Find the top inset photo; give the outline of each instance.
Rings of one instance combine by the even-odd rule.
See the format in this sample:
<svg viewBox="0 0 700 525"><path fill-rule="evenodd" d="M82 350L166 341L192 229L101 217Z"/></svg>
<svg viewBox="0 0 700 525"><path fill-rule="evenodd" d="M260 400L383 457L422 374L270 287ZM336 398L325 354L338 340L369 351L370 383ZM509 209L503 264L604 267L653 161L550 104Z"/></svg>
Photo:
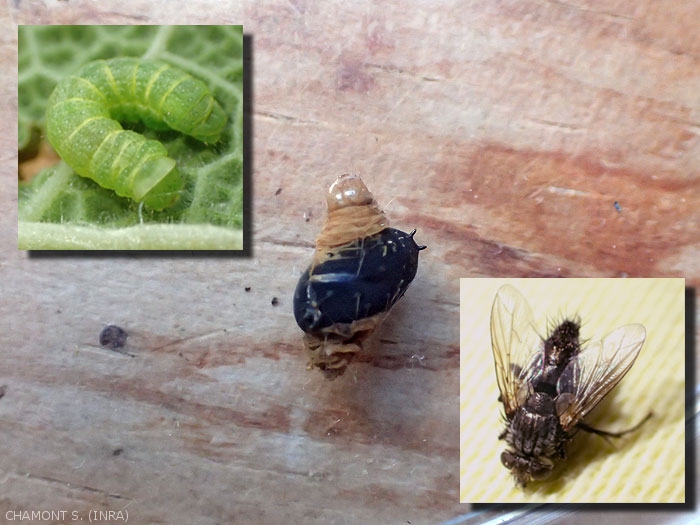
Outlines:
<svg viewBox="0 0 700 525"><path fill-rule="evenodd" d="M242 26L232 26L20 26L18 30L18 136L19 140L18 247L22 250L243 250L244 171L243 102L244 79Z"/></svg>

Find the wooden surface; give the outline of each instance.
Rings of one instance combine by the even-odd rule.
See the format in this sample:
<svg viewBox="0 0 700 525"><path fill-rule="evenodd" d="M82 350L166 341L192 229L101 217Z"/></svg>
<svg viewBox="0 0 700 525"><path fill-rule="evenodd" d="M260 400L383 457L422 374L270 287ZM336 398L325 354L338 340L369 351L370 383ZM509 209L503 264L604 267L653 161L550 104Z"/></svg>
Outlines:
<svg viewBox="0 0 700 525"><path fill-rule="evenodd" d="M10 2L3 8L2 67L2 109L0 211L0 332L2 336L0 419L0 516L9 510L128 510L131 523L393 523L478 522L487 518L458 503L459 277L488 276L685 276L690 287L700 285L700 98L700 42L696 28L700 7L695 1L496 1L395 3L376 8L373 2L250 1L246 6L184 1L176 10L165 2L47 2ZM249 158L252 250L247 256L31 256L16 250L16 25L31 23L242 23L248 39L253 156ZM306 367L299 332L290 310L295 282L307 263L324 214L323 191L336 176L347 171L361 175L398 229L418 228L417 241L426 245L417 277L364 356L332 384ZM129 357L97 348L98 332L109 322L129 330ZM634 523L657 523L671 514L635 516Z"/></svg>

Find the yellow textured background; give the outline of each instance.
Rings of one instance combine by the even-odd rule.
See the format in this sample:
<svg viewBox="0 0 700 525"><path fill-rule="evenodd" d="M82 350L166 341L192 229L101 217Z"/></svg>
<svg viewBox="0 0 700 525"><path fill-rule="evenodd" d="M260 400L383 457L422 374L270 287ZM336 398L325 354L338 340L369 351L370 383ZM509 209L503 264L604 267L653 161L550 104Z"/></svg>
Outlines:
<svg viewBox="0 0 700 525"><path fill-rule="evenodd" d="M684 391L685 385L684 312L684 279L462 279L460 295L460 369L460 501L473 503L516 502L679 503L685 501ZM598 340L619 326L632 323L642 323L648 332L645 343L636 362L625 377L585 420L594 427L610 431L623 430L635 424L651 410L655 415L637 431L614 441L612 445L595 435L580 431L568 447L568 457L554 473L550 481L529 484L524 490L516 486L513 477L499 462L506 443L497 439L504 426L492 355L489 327L491 306L497 290L505 283L513 284L526 298L532 307L536 328L544 336L551 323L567 316L580 315L582 323L581 337L584 342Z"/></svg>

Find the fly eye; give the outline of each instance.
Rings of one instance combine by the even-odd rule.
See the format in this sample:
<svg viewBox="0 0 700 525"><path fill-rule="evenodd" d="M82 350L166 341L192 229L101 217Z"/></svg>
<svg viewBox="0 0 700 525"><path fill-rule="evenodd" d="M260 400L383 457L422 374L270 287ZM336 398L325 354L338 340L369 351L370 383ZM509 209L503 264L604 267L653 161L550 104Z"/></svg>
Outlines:
<svg viewBox="0 0 700 525"><path fill-rule="evenodd" d="M514 464L514 458L511 452L505 451L501 453L501 461L504 466L509 470L513 468Z"/></svg>

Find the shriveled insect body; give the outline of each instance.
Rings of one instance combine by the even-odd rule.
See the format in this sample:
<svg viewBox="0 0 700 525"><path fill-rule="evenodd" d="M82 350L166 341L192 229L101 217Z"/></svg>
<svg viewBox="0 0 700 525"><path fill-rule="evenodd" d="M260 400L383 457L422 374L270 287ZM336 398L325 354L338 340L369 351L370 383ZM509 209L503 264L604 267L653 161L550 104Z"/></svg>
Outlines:
<svg viewBox="0 0 700 525"><path fill-rule="evenodd" d="M334 325L322 331L305 333L303 339L306 351L309 357L308 368L316 367L322 371L327 379L332 380L343 374L357 353L362 350L364 342L382 322L386 314L382 313L369 318L361 319L348 324Z"/></svg>
<svg viewBox="0 0 700 525"><path fill-rule="evenodd" d="M425 247L416 245L414 238L415 231L409 234L386 226L388 222L363 183L356 177L342 176L332 185L328 197L329 217L318 239L313 262L300 278L294 294L294 313L297 323L305 333L304 342L310 356L310 365L318 367L331 379L341 374L357 352L361 350L364 341L382 321L390 309L403 295L416 274L418 265L418 252ZM359 232L369 233L358 237ZM358 212L353 215L346 210Z"/></svg>
<svg viewBox="0 0 700 525"><path fill-rule="evenodd" d="M498 291L491 313L491 334L498 383L505 411L506 427L500 438L506 441L508 449L501 454L501 461L511 472L520 486L548 477L556 461L566 458L566 447L577 431L582 430L616 438L639 427L615 433L597 430L585 424L583 419L612 389L630 369L643 345L646 333L642 324L627 325L617 329L598 342L581 349L579 338L580 322L568 319L559 324L543 342L535 332L530 308L525 299L513 287L506 285Z"/></svg>
<svg viewBox="0 0 700 525"><path fill-rule="evenodd" d="M358 240L329 252L326 260L307 269L299 281L295 292L294 311L297 322L304 332L315 332L334 325L345 324L386 312L402 297L417 271L419 247L413 239L413 235L392 228L388 228L375 235Z"/></svg>
<svg viewBox="0 0 700 525"><path fill-rule="evenodd" d="M123 129L119 122L132 122L140 120L150 128L158 130L174 129L209 144L217 142L227 120L226 114L213 97L204 83L181 70L162 62L132 58L116 58L109 60L97 60L86 65L75 74L64 79L57 85L49 100L46 122L48 139L61 158L80 175L89 178L120 195L145 204L154 209L162 209L175 203L182 188L182 180L173 160L160 142L148 139L137 133Z"/></svg>

